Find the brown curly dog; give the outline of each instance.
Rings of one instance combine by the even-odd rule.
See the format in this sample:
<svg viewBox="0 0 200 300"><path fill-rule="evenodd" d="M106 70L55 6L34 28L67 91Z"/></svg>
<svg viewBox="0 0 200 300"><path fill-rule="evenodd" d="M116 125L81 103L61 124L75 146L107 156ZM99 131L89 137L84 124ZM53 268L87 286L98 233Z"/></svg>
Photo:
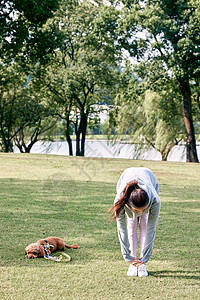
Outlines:
<svg viewBox="0 0 200 300"><path fill-rule="evenodd" d="M47 238L39 240L35 243L33 243L29 245L25 248L25 254L27 258L36 258L43 257L48 254L49 256L52 252L59 251L64 251L66 247L67 248L71 248L73 249L81 247L75 244L71 245L71 246L66 244L61 238L55 237L47 237Z"/></svg>

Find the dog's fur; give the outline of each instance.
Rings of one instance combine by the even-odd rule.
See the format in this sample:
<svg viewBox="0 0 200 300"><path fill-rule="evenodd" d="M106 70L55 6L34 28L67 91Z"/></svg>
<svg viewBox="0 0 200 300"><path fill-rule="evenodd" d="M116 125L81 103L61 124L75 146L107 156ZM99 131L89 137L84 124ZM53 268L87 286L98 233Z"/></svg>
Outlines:
<svg viewBox="0 0 200 300"><path fill-rule="evenodd" d="M52 252L59 251L63 251L67 248L73 248L71 249L79 248L79 246L75 244L71 245L71 246L66 244L63 240L57 237L49 237L39 240L35 243L33 243L29 245L25 248L25 254L27 258L35 258L44 257L48 252L49 256ZM46 248L47 253L45 253L44 246L49 244L49 247Z"/></svg>

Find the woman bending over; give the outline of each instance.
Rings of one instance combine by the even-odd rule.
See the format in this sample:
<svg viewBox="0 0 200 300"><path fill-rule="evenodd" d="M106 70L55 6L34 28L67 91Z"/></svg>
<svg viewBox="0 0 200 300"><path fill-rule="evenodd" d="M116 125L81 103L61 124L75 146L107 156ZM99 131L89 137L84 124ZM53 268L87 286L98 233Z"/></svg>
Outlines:
<svg viewBox="0 0 200 300"><path fill-rule="evenodd" d="M114 216L117 222L118 235L121 247L122 254L125 260L130 263L130 264L127 274L129 276L148 276L146 265L152 254L153 248L153 244L155 236L156 226L160 210L160 200L158 195L159 189L158 183L152 171L146 168L141 168L133 167L125 170L120 177L116 188L117 194L115 198L114 205L108 212L112 212L111 216ZM137 231L138 225L140 232L139 238L140 250L140 255L138 259L136 254L138 238Z"/></svg>

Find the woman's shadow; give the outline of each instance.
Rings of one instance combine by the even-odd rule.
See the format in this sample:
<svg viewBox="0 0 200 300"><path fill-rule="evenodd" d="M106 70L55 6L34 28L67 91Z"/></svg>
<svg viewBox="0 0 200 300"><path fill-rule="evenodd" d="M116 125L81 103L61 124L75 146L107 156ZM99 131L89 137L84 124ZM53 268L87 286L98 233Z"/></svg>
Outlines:
<svg viewBox="0 0 200 300"><path fill-rule="evenodd" d="M178 270L174 271L170 270L161 270L163 271L159 271L155 272L149 271L149 275L154 277L161 278L165 278L169 277L174 278L191 279L200 280L200 272L199 270L193 271L184 271Z"/></svg>

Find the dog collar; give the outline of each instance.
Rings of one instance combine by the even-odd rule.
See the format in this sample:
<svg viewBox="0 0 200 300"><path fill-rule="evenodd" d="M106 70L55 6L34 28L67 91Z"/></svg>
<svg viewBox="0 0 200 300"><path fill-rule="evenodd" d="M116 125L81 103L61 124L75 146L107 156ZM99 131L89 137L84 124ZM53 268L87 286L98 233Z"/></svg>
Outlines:
<svg viewBox="0 0 200 300"><path fill-rule="evenodd" d="M54 248L54 246L49 244L47 240L45 240L43 241L47 244L42 246L44 250L46 255L48 255L48 250L50 250L50 248Z"/></svg>

